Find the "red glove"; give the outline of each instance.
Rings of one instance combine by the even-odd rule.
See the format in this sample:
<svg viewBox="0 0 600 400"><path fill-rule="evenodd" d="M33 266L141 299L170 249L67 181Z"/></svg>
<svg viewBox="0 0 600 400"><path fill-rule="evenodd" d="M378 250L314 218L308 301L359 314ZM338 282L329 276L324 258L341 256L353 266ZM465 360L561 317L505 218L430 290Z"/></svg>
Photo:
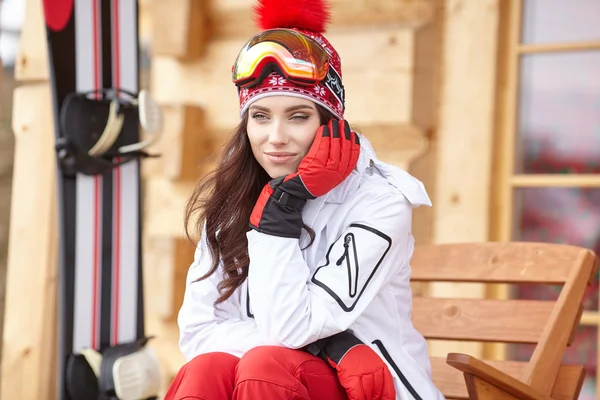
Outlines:
<svg viewBox="0 0 600 400"><path fill-rule="evenodd" d="M322 196L341 183L352 171L355 167L360 153L360 145L358 135L352 131L345 120L333 120L319 128L313 143L307 154L300 163L297 172L270 181L263 189L256 203L250 218L250 227L261 232L284 237L299 238L303 225L301 215L301 211L307 200Z"/></svg>
<svg viewBox="0 0 600 400"><path fill-rule="evenodd" d="M386 364L372 348L364 344L350 332L346 331L333 336L327 340L326 344L321 351L331 366L336 369L339 381L346 391L349 400L395 400L396 396L393 378Z"/></svg>

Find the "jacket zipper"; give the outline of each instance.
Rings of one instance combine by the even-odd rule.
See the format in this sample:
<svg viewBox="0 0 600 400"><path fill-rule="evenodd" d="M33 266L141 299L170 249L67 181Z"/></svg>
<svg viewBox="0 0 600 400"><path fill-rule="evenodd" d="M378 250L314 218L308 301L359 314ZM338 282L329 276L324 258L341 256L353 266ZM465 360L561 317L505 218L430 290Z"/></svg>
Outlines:
<svg viewBox="0 0 600 400"><path fill-rule="evenodd" d="M383 344L380 340L374 340L372 343L376 345L379 349L386 361L390 364L401 381L406 388L416 400L422 400L422 399L401 371Z"/></svg>
<svg viewBox="0 0 600 400"><path fill-rule="evenodd" d="M344 252L342 256L337 260L336 265L339 266L345 261L348 272L349 295L352 299L356 296L358 287L358 277L359 267L354 234L349 233L344 236ZM350 252L350 247L352 247L352 252Z"/></svg>
<svg viewBox="0 0 600 400"><path fill-rule="evenodd" d="M250 303L249 290L248 284L246 284L246 312L248 317L250 318L254 318L254 316L252 312L251 311Z"/></svg>

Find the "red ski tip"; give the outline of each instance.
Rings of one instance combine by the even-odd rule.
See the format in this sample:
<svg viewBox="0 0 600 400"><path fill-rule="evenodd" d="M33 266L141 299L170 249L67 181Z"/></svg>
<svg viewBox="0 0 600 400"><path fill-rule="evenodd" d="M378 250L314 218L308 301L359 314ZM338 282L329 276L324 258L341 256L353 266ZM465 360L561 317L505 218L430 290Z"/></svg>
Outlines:
<svg viewBox="0 0 600 400"><path fill-rule="evenodd" d="M63 30L71 18L73 12L74 0L43 0L44 11L46 26L53 31L59 31Z"/></svg>

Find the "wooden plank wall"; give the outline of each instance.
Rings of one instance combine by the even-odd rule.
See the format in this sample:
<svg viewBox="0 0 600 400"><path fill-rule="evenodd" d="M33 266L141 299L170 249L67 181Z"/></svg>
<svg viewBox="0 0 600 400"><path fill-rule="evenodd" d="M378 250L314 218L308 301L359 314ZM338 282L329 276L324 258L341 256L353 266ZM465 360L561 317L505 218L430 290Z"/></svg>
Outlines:
<svg viewBox="0 0 600 400"><path fill-rule="evenodd" d="M164 129L160 142L149 151L160 154L160 158L147 160L143 166L145 207L143 248L144 252L144 278L147 330L150 335L157 335L151 344L158 356L163 372L163 388L168 387L173 375L185 360L178 350L178 331L176 323L177 312L182 301L187 270L193 258L194 246L185 236L183 228L183 218L186 198L191 194L195 180L203 173L198 169L199 162L209 153L210 145L205 130L205 109L201 105L188 102L182 99L170 101L158 98L162 108L164 120ZM153 57L152 64L159 57L178 65L185 65L201 58L205 50L208 28L207 23L209 2L201 0L154 0L141 2L141 20L148 24ZM155 74L150 83L156 98L156 87L170 87L173 76L166 75L158 79Z"/></svg>
<svg viewBox="0 0 600 400"><path fill-rule="evenodd" d="M382 159L407 168L426 183L436 207L416 211L415 235L420 243L456 240L487 240L487 213L493 105L497 0L470 2L463 0L378 0L375 8L372 0L330 0L335 14L327 36L342 56L345 86L348 94L347 117L351 124L370 138ZM150 20L152 53L151 90L165 112L164 138L151 150L163 156L144 162L144 259L148 333L158 336L152 343L161 361L165 388L184 361L177 347L178 335L176 316L182 300L185 275L191 262L194 248L183 233L183 209L196 181L211 165L202 161L218 150L238 121L237 97L230 79L230 67L241 45L254 31L248 0L142 0L145 26ZM6 325L3 343L2 398L36 399L47 398L54 385L52 369L55 320L55 308L43 306L55 303L56 231L53 146L46 53L40 3L29 0L16 76L23 85L15 91L14 128L17 144L6 306ZM476 147L467 161L457 145L465 143ZM440 287L435 294L455 293L457 287ZM456 226L465 228L457 234Z"/></svg>
<svg viewBox="0 0 600 400"><path fill-rule="evenodd" d="M241 46L256 31L251 16L250 2L246 0L153 0L145 2L152 21L151 40L151 92L165 111L167 129L154 150L164 155L161 159L147 161L145 168L146 194L144 258L145 262L149 331L157 336L153 345L159 355L165 375L164 386L168 384L183 361L177 346L178 335L176 316L182 300L185 275L192 260L193 249L183 232L183 209L196 181L211 165L201 163L220 148L239 120L237 95L231 80L231 66ZM370 139L382 159L406 168L428 151L429 137L435 127L437 96L437 80L439 31L435 18L439 0L377 0L377 8L368 0L330 0L333 13L332 23L326 36L341 55L344 82L347 93L347 117L350 123ZM421 225L430 225L430 213L415 217L424 221ZM422 240L429 241L430 229L421 229ZM422 165L420 171L428 171Z"/></svg>
<svg viewBox="0 0 600 400"><path fill-rule="evenodd" d="M57 234L53 119L51 105L46 45L41 2L34 0L26 0L26 12L15 70L15 77L20 85L14 92L12 129L15 135L15 149L6 291L5 318L2 346L1 394L0 398L28 400L54 398L56 383L56 346Z"/></svg>
<svg viewBox="0 0 600 400"><path fill-rule="evenodd" d="M443 16L443 59L441 73L443 77L440 88L439 128L437 132L436 146L435 185L436 203L433 209L433 243L461 242L484 242L489 240L490 195L494 130L497 51L499 16L499 0L472 1L464 0L446 0ZM484 285L472 284L436 283L429 288L431 297L463 297L480 298L485 297ZM437 356L444 356L449 352L462 352L480 357L485 349L481 343L433 342L430 346L430 353Z"/></svg>

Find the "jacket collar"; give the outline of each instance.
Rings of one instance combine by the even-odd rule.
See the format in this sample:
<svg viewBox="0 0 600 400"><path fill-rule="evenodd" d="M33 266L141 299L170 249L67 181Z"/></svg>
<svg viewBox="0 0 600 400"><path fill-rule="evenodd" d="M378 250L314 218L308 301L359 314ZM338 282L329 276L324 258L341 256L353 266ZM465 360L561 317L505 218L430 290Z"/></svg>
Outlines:
<svg viewBox="0 0 600 400"><path fill-rule="evenodd" d="M366 175L371 175L377 173L387 179L389 183L397 188L407 199L412 205L417 206L423 205L428 206L432 205L424 186L421 182L402 169L379 160L369 140L364 136L360 134L360 141L361 145L360 154L357 164L353 172L339 185L323 196L323 201L327 203L343 203L347 197L357 190L360 185L362 178Z"/></svg>
<svg viewBox="0 0 600 400"><path fill-rule="evenodd" d="M317 218L319 217L320 211L326 203L334 203L341 204L358 189L364 176L376 173L386 178L389 183L397 188L407 199L413 207L424 205L431 206L431 202L422 183L407 172L397 167L382 162L377 158L372 146L366 137L360 135L361 149L359 159L353 172L339 185L326 194L315 199L308 201L303 210L303 220L308 226L315 227ZM310 239L303 230L303 236L301 239L302 247L306 247Z"/></svg>

